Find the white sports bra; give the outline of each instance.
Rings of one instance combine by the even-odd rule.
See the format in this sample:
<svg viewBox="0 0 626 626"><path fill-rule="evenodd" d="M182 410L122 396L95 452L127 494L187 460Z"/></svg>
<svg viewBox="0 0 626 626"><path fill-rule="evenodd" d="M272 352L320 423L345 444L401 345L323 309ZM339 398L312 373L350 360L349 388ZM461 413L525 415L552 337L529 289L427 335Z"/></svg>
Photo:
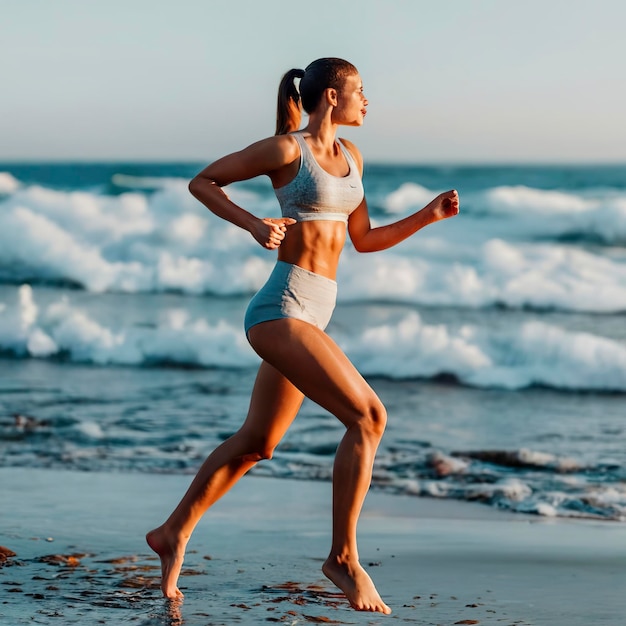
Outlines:
<svg viewBox="0 0 626 626"><path fill-rule="evenodd" d="M349 166L349 174L344 177L333 176L324 170L317 162L310 148L304 138L302 132L291 133L300 145L300 166L297 174L288 184L274 190L282 210L282 217L290 217L299 221L326 220L347 222L349 216L360 204L364 196L364 191L360 174L353 158L349 151L339 142Z"/></svg>

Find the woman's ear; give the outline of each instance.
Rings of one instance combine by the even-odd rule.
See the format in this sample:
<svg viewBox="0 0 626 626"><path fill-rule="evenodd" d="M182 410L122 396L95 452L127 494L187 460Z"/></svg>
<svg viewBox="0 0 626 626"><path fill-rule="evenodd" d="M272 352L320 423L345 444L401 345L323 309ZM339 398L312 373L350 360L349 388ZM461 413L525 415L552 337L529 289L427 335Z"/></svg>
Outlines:
<svg viewBox="0 0 626 626"><path fill-rule="evenodd" d="M327 103L331 105L336 107L338 103L338 97L337 90L334 88L327 88L325 91L325 96Z"/></svg>

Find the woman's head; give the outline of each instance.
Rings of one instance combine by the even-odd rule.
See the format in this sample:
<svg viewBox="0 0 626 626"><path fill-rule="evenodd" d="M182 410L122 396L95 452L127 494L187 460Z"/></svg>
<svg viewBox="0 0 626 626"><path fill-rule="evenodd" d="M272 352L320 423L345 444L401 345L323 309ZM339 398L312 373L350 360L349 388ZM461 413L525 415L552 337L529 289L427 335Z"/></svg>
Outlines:
<svg viewBox="0 0 626 626"><path fill-rule="evenodd" d="M318 59L309 64L305 70L292 69L283 76L279 87L276 134L286 134L299 128L301 117L301 108L311 114L318 106L326 90L330 88L340 91L347 77L358 74L356 67L352 64L342 59L330 57ZM299 88L296 87L294 82L296 78L300 79Z"/></svg>

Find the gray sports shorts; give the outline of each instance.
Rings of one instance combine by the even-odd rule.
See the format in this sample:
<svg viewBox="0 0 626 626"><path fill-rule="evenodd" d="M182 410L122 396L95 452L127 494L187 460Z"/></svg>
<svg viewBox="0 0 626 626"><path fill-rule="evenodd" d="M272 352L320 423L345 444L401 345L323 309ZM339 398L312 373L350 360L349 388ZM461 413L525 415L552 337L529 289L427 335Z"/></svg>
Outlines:
<svg viewBox="0 0 626 626"><path fill-rule="evenodd" d="M335 306L337 293L337 283L333 280L289 263L278 261L264 286L251 300L245 315L244 324L246 335L251 327L262 322L286 318L300 319L314 325L323 330L328 325Z"/></svg>

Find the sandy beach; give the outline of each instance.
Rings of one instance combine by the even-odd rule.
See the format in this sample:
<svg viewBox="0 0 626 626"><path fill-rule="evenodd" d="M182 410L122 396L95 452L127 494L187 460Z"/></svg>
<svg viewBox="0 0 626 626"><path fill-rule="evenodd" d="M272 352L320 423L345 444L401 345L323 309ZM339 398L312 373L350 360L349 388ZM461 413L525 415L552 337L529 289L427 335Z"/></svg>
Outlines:
<svg viewBox="0 0 626 626"><path fill-rule="evenodd" d="M187 476L71 472L5 468L0 470L0 545L8 549L0 559L0 620L2 624L65 624L218 625L274 623L391 624L620 625L626 614L626 526L622 524L541 519L496 511L482 505L369 493L360 527L361 558L393 612L390 616L356 613L319 571L329 545L331 484L251 477L241 483L207 515L194 534L180 583L186 598L181 606L160 599L158 564L143 541L144 532L161 521L191 479Z"/></svg>

